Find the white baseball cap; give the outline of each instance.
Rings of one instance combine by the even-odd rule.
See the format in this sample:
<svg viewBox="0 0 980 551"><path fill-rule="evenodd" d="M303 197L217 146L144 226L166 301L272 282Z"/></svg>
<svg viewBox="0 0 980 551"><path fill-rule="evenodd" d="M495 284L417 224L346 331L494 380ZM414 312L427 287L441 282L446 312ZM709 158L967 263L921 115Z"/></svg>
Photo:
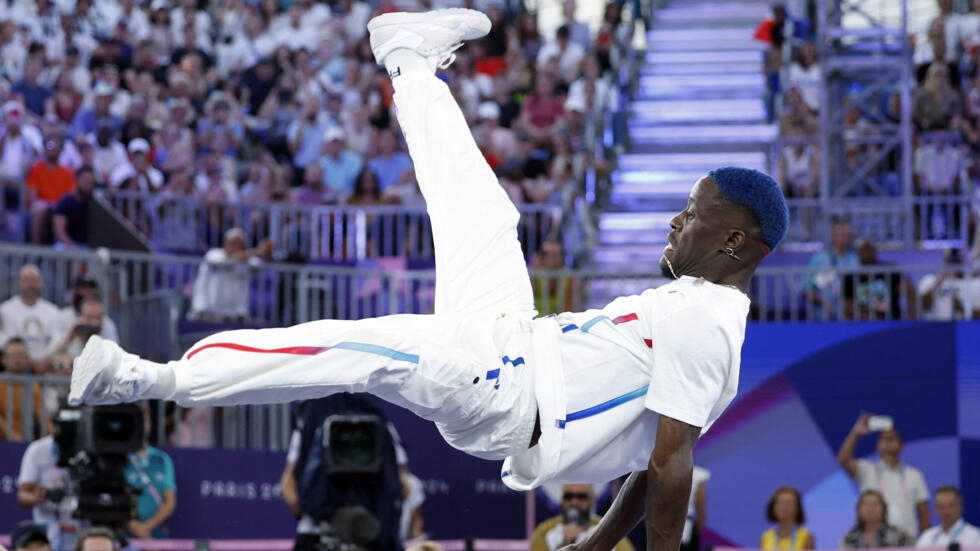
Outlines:
<svg viewBox="0 0 980 551"><path fill-rule="evenodd" d="M479 119L499 119L501 112L500 107L494 102L483 102L478 108L477 112Z"/></svg>
<svg viewBox="0 0 980 551"><path fill-rule="evenodd" d="M342 128L338 126L331 126L324 132L323 138L325 142L329 142L335 140L342 140L346 137Z"/></svg>
<svg viewBox="0 0 980 551"><path fill-rule="evenodd" d="M150 150L150 145L146 139L142 138L135 138L129 142L128 146L128 150L132 155L139 152L144 153L148 153Z"/></svg>

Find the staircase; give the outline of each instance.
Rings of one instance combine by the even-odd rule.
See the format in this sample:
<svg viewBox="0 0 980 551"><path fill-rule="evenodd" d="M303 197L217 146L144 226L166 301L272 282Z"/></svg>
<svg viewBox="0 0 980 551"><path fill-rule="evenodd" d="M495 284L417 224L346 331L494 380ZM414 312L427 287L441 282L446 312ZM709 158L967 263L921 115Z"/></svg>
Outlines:
<svg viewBox="0 0 980 551"><path fill-rule="evenodd" d="M599 219L599 244L593 256L597 267L604 272L659 272L656 267L665 245L671 217L684 208L692 185L714 167L733 165L765 169L767 143L777 135L776 126L767 124L764 102L765 82L762 70L764 45L751 39L755 26L770 13L769 2L725 0L670 0L656 14L655 22L647 37L648 48L628 120L629 151L619 157L609 207Z"/></svg>

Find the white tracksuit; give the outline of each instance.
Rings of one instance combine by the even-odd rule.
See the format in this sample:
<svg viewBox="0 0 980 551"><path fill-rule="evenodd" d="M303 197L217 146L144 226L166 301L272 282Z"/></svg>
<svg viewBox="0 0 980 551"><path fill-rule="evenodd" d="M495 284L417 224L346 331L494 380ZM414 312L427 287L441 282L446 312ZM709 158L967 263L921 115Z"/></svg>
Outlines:
<svg viewBox="0 0 980 551"><path fill-rule="evenodd" d="M604 310L534 319L533 295L516 231L519 215L484 160L448 87L431 74L415 71L395 76L395 105L432 223L436 262L435 315L400 315L354 321L322 320L282 329L226 331L196 343L174 366L177 387L172 399L189 406L287 402L341 392L368 392L435 422L448 443L477 457L507 460L501 477L510 488L527 489L549 480L604 481L630 470L644 468L654 443L657 411L706 429L734 397L748 298L735 290L687 277L643 295L616 300ZM543 432L537 446L528 449L537 414Z"/></svg>

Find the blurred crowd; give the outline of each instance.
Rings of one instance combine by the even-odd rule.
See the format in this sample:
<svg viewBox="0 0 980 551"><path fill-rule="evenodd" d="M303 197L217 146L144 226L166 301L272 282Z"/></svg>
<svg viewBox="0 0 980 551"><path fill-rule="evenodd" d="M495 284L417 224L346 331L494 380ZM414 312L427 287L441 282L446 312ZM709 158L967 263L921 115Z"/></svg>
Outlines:
<svg viewBox="0 0 980 551"><path fill-rule="evenodd" d="M357 0L150 0L4 0L0 5L0 100L3 128L0 137L0 181L5 191L5 224L8 235L27 234L32 242L74 247L88 244L88 203L94 189L131 198L174 198L222 218L232 217L240 205L420 205L421 197L392 106L390 82L372 56L365 25L372 15L400 9L392 0L370 3ZM443 76L463 108L483 152L515 203L561 204L580 194L586 170L606 170L594 142L601 136L605 114L618 107L618 70L631 37L632 25L622 22L620 3L610 2L598 26L578 20L575 0L564 1L561 25L552 33L539 32L537 14L518 8L522 3L482 0L475 3L495 24L486 39L467 44ZM259 217L222 224L217 234L236 224L259 236L269 220ZM153 207L138 201L122 213L132 218Z"/></svg>
<svg viewBox="0 0 980 551"><path fill-rule="evenodd" d="M949 239L963 223L975 227L975 213L964 217L951 197L972 195L980 170L976 154L980 149L980 1L969 1L970 12L955 12L953 0L936 0L937 14L923 29L911 29L913 75L917 83L910 99L913 125L913 193L920 198L916 210L918 239ZM768 44L764 65L767 87L767 109L770 122L778 123L781 145L778 155L779 178L789 198L817 197L820 186L820 152L818 131L822 69L814 39L816 22L802 13L791 13L784 5L775 5L771 16L760 24L755 37ZM877 197L902 195L900 158L892 154L880 157L877 147L859 142L871 125L898 125L902 119L901 95L897 86L867 101L857 87L849 91L843 102L844 135L849 141L844 150L844 163L854 174L869 166L871 171L848 188L834 191L846 197Z"/></svg>

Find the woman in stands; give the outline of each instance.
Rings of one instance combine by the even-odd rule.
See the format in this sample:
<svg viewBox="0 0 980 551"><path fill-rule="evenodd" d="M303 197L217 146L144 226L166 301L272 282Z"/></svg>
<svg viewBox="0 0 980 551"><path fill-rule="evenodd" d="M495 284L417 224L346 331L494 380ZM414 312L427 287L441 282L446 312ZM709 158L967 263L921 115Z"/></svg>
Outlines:
<svg viewBox="0 0 980 551"><path fill-rule="evenodd" d="M766 516L767 520L777 526L764 532L761 537L760 549L765 551L794 550L807 550L814 549L814 539L811 533L803 526L805 522L805 516L799 492L795 488L783 486L777 489L771 497L767 505Z"/></svg>
<svg viewBox="0 0 980 551"><path fill-rule="evenodd" d="M914 545L916 541L900 530L887 523L887 506L880 492L868 489L864 491L859 498L857 505L857 519L856 526L847 533L842 540L841 549L866 549L888 547L905 547Z"/></svg>

